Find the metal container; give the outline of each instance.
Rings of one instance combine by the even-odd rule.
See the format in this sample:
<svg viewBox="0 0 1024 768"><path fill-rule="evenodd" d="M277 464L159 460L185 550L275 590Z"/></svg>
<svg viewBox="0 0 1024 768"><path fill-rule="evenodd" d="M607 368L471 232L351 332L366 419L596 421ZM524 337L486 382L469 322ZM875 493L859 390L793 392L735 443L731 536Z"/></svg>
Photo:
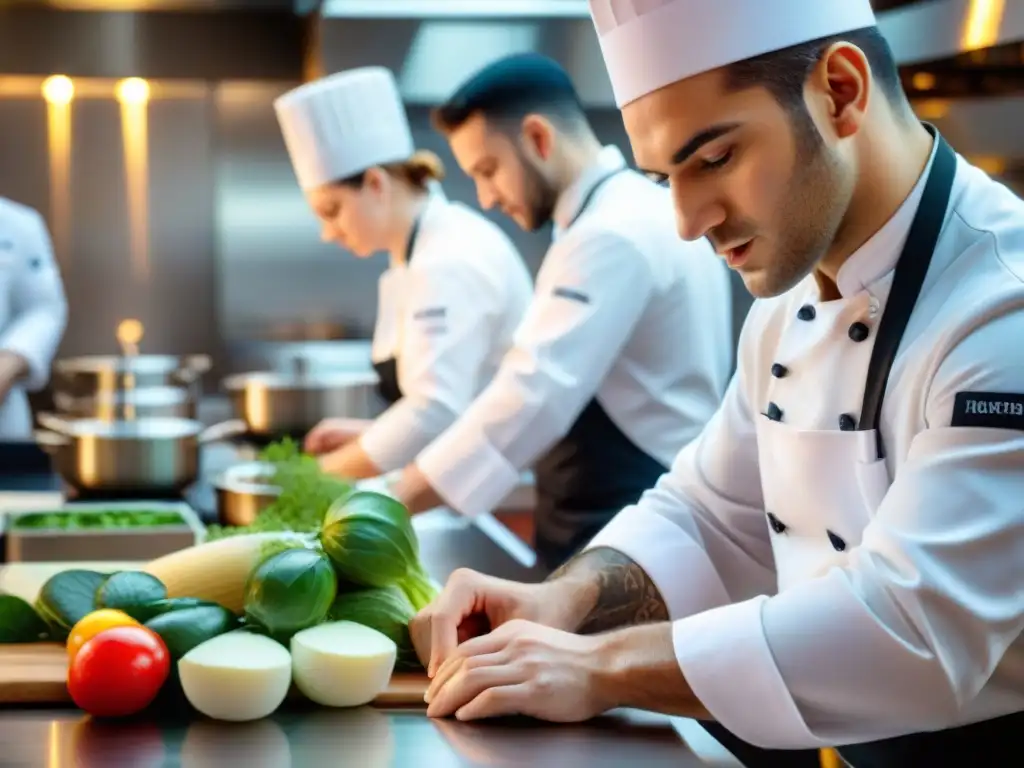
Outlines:
<svg viewBox="0 0 1024 768"><path fill-rule="evenodd" d="M90 395L76 397L65 392L55 392L54 403L59 414L76 419L97 419L107 421L127 420L143 418L164 417L195 419L197 408L196 400L192 392L182 387L159 386L117 391L100 390Z"/></svg>
<svg viewBox="0 0 1024 768"><path fill-rule="evenodd" d="M325 418L373 418L383 412L385 405L377 390L378 376L373 372L338 372L308 373L301 369L292 373L282 372L263 372L239 374L224 379L223 386L230 396L234 418L245 421L251 434L272 436L277 435L303 435Z"/></svg>
<svg viewBox="0 0 1024 768"><path fill-rule="evenodd" d="M105 530L101 529L30 528L22 529L17 527L17 517L38 513L32 512L12 514L7 525L5 548L6 562L62 562L107 561L124 562L150 560L200 543L205 528L188 505L180 503L139 501L110 503L69 503L55 510L40 510L41 512L56 511L61 513L144 509L178 514L182 520L181 525L172 525Z"/></svg>
<svg viewBox="0 0 1024 768"><path fill-rule="evenodd" d="M126 421L107 421L92 419L66 421L50 414L37 414L38 421L50 431L36 431L36 442L51 454L56 472L72 487L87 491L178 492L195 483L199 474L199 445L246 432L246 425L236 421L221 423L208 428L196 420L168 418L149 418Z"/></svg>
<svg viewBox="0 0 1024 768"><path fill-rule="evenodd" d="M61 392L74 397L90 396L98 392L117 392L129 389L142 389L154 387L183 387L193 390L201 378L211 367L210 357L203 355L180 356L166 355L138 355L126 356L113 355L109 356L87 356L57 360L53 367L53 387L55 392Z"/></svg>
<svg viewBox="0 0 1024 768"><path fill-rule="evenodd" d="M226 526L246 526L251 524L260 512L275 500L281 494L281 489L269 482L274 472L274 466L268 463L255 461L236 465L229 468L217 477L213 483L216 495L218 522Z"/></svg>

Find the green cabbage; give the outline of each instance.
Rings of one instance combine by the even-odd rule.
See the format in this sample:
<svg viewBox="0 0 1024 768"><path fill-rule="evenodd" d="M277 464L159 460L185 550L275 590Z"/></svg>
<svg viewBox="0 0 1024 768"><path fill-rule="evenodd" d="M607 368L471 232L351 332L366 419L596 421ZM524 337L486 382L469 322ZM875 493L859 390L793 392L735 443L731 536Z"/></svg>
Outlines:
<svg viewBox="0 0 1024 768"><path fill-rule="evenodd" d="M251 574L246 585L244 608L247 622L265 630L269 635L285 643L294 633L319 623L324 619L337 594L337 580L333 567L324 554L308 549L290 549L266 558Z"/></svg>
<svg viewBox="0 0 1024 768"><path fill-rule="evenodd" d="M355 491L336 500L326 512L319 539L339 575L345 582L358 587L377 587L398 586L404 591L415 610L419 611L436 596L436 589L419 562L418 542L406 506L388 496L370 491Z"/></svg>
<svg viewBox="0 0 1024 768"><path fill-rule="evenodd" d="M389 637L399 647L396 668L407 670L423 669L414 650L409 631L409 623L416 611L404 592L395 586L374 588L339 593L328 613L328 621L352 621L374 629Z"/></svg>

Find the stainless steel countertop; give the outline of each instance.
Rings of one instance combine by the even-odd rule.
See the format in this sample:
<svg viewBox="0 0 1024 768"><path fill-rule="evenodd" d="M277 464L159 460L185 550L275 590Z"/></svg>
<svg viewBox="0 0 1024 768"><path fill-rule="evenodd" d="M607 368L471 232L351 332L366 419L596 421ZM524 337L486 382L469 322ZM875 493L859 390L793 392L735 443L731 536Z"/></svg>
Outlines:
<svg viewBox="0 0 1024 768"><path fill-rule="evenodd" d="M321 709L279 713L271 718L247 724L219 723L205 719L175 724L94 721L73 710L0 710L0 763L7 768L125 768L243 766L247 768L317 768L321 766L451 768L467 766L616 767L629 766L688 768L706 765L680 738L667 718L625 710L579 725L556 725L518 720L471 723L428 719L421 710L380 710L362 708L354 710Z"/></svg>

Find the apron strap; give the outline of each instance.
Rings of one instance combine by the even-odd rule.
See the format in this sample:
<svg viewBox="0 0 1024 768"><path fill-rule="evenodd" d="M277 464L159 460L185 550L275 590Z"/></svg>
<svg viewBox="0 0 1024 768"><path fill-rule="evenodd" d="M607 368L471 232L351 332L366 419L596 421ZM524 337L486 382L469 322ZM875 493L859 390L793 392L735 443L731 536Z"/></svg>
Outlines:
<svg viewBox="0 0 1024 768"><path fill-rule="evenodd" d="M926 124L938 144L933 164L916 214L896 267L888 302L880 322L869 365L861 413L859 430L875 430L878 459L886 457L880 430L881 411L887 382L896 354L927 274L935 248L938 242L951 194L957 163L956 154L934 127Z"/></svg>

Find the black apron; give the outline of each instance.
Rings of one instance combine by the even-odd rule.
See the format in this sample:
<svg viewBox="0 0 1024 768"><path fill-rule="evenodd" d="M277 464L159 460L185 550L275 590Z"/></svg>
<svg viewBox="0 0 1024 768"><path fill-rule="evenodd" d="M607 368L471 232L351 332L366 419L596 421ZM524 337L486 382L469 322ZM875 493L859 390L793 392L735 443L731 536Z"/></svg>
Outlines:
<svg viewBox="0 0 1024 768"><path fill-rule="evenodd" d="M882 404L890 370L930 265L949 203L957 163L955 153L933 126L925 125L938 144L932 168L905 245L898 260L888 302L880 322L868 370L859 429L876 429L879 459L885 456L880 427ZM1019 758L1023 753L1024 711L984 722L934 732L922 733L836 748L842 758L851 768L912 768L943 765L956 766L1001 764L1016 754ZM716 723L704 723L704 727L749 768L766 768L777 765L811 765L810 758L817 759L817 751L761 750L741 742Z"/></svg>
<svg viewBox="0 0 1024 768"><path fill-rule="evenodd" d="M546 569L554 570L582 548L624 507L636 502L644 491L652 487L667 468L638 447L614 424L595 397L584 408L568 432L534 464L536 500L535 529L535 548L540 562ZM590 189L567 228L577 221L602 185L626 168L608 174Z"/></svg>
<svg viewBox="0 0 1024 768"><path fill-rule="evenodd" d="M377 390L380 396L389 406L401 399L403 395L399 383L396 357L392 356L382 361L371 363L378 377ZM406 249L406 266L411 261L422 218L421 214L413 223Z"/></svg>

